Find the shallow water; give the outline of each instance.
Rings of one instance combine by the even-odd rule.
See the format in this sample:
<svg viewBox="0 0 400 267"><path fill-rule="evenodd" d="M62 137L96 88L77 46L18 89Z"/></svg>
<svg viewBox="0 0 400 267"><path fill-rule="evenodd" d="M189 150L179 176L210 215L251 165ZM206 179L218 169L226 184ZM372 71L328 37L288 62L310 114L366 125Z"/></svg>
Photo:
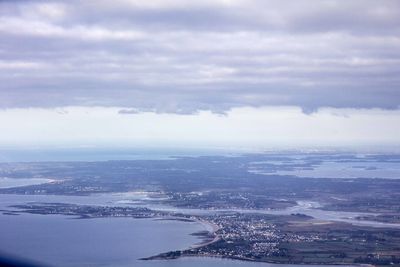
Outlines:
<svg viewBox="0 0 400 267"><path fill-rule="evenodd" d="M118 218L84 219L73 219L67 216L22 214L17 216L5 215L0 215L0 250L3 255L11 255L51 266L112 266L175 267L191 266L199 267L236 266L262 267L277 266L273 264L243 262L213 258L185 258L173 260L142 261L137 259L172 250L183 249L200 241L189 233L204 230L204 226L198 223L144 219ZM293 267L298 265L287 265Z"/></svg>
<svg viewBox="0 0 400 267"><path fill-rule="evenodd" d="M155 203L148 196L142 192L137 193L133 192L129 193L93 194L88 196L73 196L51 195L28 195L0 194L0 209L10 210L9 205L25 204L31 202L64 203L84 205L119 206L123 206L136 207L136 206L145 207L156 210L174 212L186 214L199 215L215 214L221 212L256 213L278 215L287 215L299 213L311 216L316 219L323 220L349 223L354 225L375 227L386 228L400 228L400 224L379 222L364 220L357 220L355 217L367 215L377 215L372 213L352 212L330 211L319 209L321 206L319 203L310 201L299 201L298 205L279 210L255 210L237 209L233 210L219 209L211 210L193 209L177 208L172 206Z"/></svg>
<svg viewBox="0 0 400 267"><path fill-rule="evenodd" d="M262 162L253 162L249 171L253 173L271 175L269 174L286 175L293 175L298 177L315 178L345 178L349 179L364 178L391 179L400 179L400 164L396 161L391 162L389 161L384 162L376 161L366 161L346 162L324 161L319 164L307 167L297 166L292 167L292 164L307 163L307 161L297 161L295 160L288 163L268 161ZM269 166L263 164L272 164L280 167L284 166L294 168L291 170L272 170L267 167Z"/></svg>
<svg viewBox="0 0 400 267"><path fill-rule="evenodd" d="M123 266L136 263L138 258L150 256L166 251L186 248L200 240L188 234L206 229L201 224L186 222L145 219L117 218L83 219L73 219L67 216L22 214L18 216L4 215L0 216L0 252L56 266Z"/></svg>
<svg viewBox="0 0 400 267"><path fill-rule="evenodd" d="M39 178L16 178L0 177L0 188L7 188L20 187L22 186L37 185L52 182L52 180L51 179Z"/></svg>
<svg viewBox="0 0 400 267"><path fill-rule="evenodd" d="M76 266L107 266L179 267L187 266L200 267L237 266L248 267L289 266L293 267L302 265L280 265L261 263L254 263L214 258L183 258L174 260L140 261L139 258L146 257L171 250L184 249L201 241L196 237L189 234L199 231L208 229L206 225L196 222L185 222L148 219L114 218L76 219L70 216L25 214L17 215L6 215L0 213L0 254L13 256L42 263L51 266L71 267ZM57 200L68 200L84 203L97 202L101 204L101 199L109 204L109 199L98 196L90 197L42 196L8 195L0 195L0 201L2 208L9 205L25 203L30 200L51 202ZM113 195L108 198L116 197Z"/></svg>

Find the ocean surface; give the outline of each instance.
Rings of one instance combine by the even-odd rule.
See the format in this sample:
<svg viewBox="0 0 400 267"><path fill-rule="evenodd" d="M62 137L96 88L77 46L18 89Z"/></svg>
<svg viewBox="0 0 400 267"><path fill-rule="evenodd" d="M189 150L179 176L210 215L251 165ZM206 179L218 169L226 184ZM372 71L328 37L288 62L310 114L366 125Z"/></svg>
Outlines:
<svg viewBox="0 0 400 267"><path fill-rule="evenodd" d="M10 188L24 186L35 185L47 183L52 182L52 180L51 179L39 178L17 178L19 179L4 177L0 177L0 189L3 188Z"/></svg>
<svg viewBox="0 0 400 267"><path fill-rule="evenodd" d="M173 260L142 261L138 258L151 256L163 252L187 248L202 241L191 234L199 231L208 230L209 226L200 223L152 219L114 218L79 219L72 216L23 214L17 215L9 215L0 212L0 256L5 256L22 259L38 263L43 266L59 266L63 267L82 266L117 266L121 267L132 266L155 267L181 267L185 266L202 267L232 266L251 267L289 266L296 267L305 265L281 265L262 263L254 263L214 258L184 258ZM78 203L82 202L101 205L116 201L121 195L82 197L43 196L0 195L0 209L11 209L7 206L35 201L49 201L62 200L66 203Z"/></svg>
<svg viewBox="0 0 400 267"><path fill-rule="evenodd" d="M84 148L80 149L74 148L75 149L8 149L2 149L0 152L0 162L19 162L68 161L97 161L120 160L170 160L175 158L173 157L196 156L225 155L238 154L238 152L232 152L232 150L200 149L161 149L109 149Z"/></svg>
<svg viewBox="0 0 400 267"><path fill-rule="evenodd" d="M202 241L191 234L203 230L209 230L209 226L198 222L190 222L150 219L116 218L79 219L70 216L25 214L13 215L0 211L0 256L9 256L35 262L43 266L99 266L106 267L110 266L177 267L215 267L220 266L263 267L306 266L304 265L282 265L246 262L215 258L182 258L174 260L142 261L138 259L173 250L184 249ZM0 194L0 209L9 210L11 205L24 204L32 202L53 202L90 205L125 206L137 205L159 210L177 211L190 214L203 214L220 211L181 209L152 202L146 192L131 192L111 194L95 194L88 196L32 195ZM324 161L309 168L297 167L292 164L301 162L272 162L274 165L286 164L293 168L274 170L277 175L293 175L301 177L370 178L400 178L400 166L398 161L361 161L359 162L336 162ZM144 153L140 151L133 153L122 150L108 153L99 153L95 151L88 153L48 151L36 151L25 151L0 153L0 162L35 161L94 161L114 159L158 159L173 160L173 156L199 156L203 153L184 151L175 153L154 151ZM303 213L323 220L342 221L350 223L378 227L399 227L400 225L366 221L359 221L355 219L361 213L326 211L319 209L319 203L303 201L299 201L298 205L282 210L234 210L238 212L257 212L271 214L280 214ZM38 178L28 179L1 177L0 186L4 188L49 182L50 180ZM257 164L253 167L252 172L264 173L271 162L265 162L268 165Z"/></svg>
<svg viewBox="0 0 400 267"><path fill-rule="evenodd" d="M400 164L397 162L381 162L377 161L367 162L363 161L357 162L334 162L326 161L321 164L310 169L304 169L298 168L291 171L277 171L276 174L281 175L294 175L298 177L323 178L373 178L396 179L400 179Z"/></svg>

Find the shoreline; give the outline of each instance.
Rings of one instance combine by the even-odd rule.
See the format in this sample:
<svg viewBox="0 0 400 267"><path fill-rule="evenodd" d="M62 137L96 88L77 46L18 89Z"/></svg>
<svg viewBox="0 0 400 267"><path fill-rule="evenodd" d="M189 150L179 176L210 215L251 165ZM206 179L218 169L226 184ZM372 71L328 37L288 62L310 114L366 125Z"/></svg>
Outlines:
<svg viewBox="0 0 400 267"><path fill-rule="evenodd" d="M176 252L182 253L186 251L184 250L178 251L173 252L173 251L149 257L143 258L138 259L141 260L168 260L184 258L215 258L227 260L247 262L262 263L269 264L279 265L290 265L297 266L295 265L310 266L319 266L321 265L329 267L332 266L340 266L363 267L375 267L375 265L365 264L359 264L339 263L335 264L313 263L288 263L273 261L274 260L266 261L260 261L253 259L249 258L245 258L234 256L209 255L205 255L199 254L196 255L192 254L174 255L168 256L163 254L177 253Z"/></svg>
<svg viewBox="0 0 400 267"><path fill-rule="evenodd" d="M293 263L281 262L273 260L267 260L263 261L250 258L234 256L211 255L197 254L192 254L190 250L202 248L209 245L219 241L221 237L215 233L221 228L216 224L211 222L200 218L185 218L184 220L195 222L202 224L211 228L211 231L207 230L209 234L213 234L216 236L211 240L202 242L198 244L193 245L188 248L180 250L164 252L157 255L152 256L138 259L141 260L168 260L184 258L214 258L237 261L247 262L262 263L269 264L280 265L290 265L297 266L295 265L310 266L319 266L321 265L329 267L340 266L363 267L375 267L375 265L367 264L363 264L339 263L329 264L314 262ZM182 218L178 217L173 217L172 220L182 220Z"/></svg>
<svg viewBox="0 0 400 267"><path fill-rule="evenodd" d="M195 249L207 246L208 245L212 244L220 240L222 238L217 234L216 233L220 228L219 226L206 220L202 219L195 219L194 221L198 222L198 223L211 227L212 231L207 230L211 235L215 235L215 236L212 240L208 241L205 240L202 242L191 246L187 249Z"/></svg>
<svg viewBox="0 0 400 267"><path fill-rule="evenodd" d="M215 233L221 228L219 226L206 220L198 218L190 218L175 216L171 216L169 217L163 217L153 219L155 220L173 220L185 222L195 222L200 224L206 227L205 231L206 231L211 235L215 235L213 239L209 240L204 239L199 243L194 244L190 246L186 249L180 251L183 251L191 249L195 249L203 247L211 244L216 242L220 240L220 236ZM192 235L197 233L195 232L196 233L192 233ZM207 227L211 227L209 228L207 230ZM200 234L199 237L201 236Z"/></svg>

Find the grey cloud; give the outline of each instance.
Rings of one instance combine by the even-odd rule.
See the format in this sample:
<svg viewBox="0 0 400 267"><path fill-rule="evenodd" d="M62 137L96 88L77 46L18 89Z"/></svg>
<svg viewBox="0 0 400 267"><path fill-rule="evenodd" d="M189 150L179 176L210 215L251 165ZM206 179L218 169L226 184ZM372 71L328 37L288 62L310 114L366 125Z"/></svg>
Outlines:
<svg viewBox="0 0 400 267"><path fill-rule="evenodd" d="M231 108L242 106L287 105L300 106L306 114L323 106L365 108L398 108L400 103L400 5L398 1L280 1L233 1L228 5L228 1L129 1L0 1L0 107L55 107L73 105L96 106L122 106L121 114L144 111L168 112L187 114L207 109L222 114Z"/></svg>
<svg viewBox="0 0 400 267"><path fill-rule="evenodd" d="M87 24L105 23L108 25L118 27L125 26L130 27L138 25L147 29L173 30L182 29L180 30L205 31L273 31L308 32L347 31L355 33L392 33L400 30L400 3L394 0L384 1L357 0L347 1L330 1L288 0L284 1L276 0L261 0L259 1L223 1L156 1L164 4L157 9L157 5L148 5L144 4L130 5L124 1L120 2L98 1L96 8L92 4L76 5L74 20Z"/></svg>

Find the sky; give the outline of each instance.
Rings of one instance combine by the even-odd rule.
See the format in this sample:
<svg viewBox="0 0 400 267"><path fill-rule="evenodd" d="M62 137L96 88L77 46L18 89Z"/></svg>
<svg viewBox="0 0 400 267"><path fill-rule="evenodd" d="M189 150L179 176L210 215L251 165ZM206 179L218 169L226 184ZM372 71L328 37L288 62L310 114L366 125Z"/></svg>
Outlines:
<svg viewBox="0 0 400 267"><path fill-rule="evenodd" d="M121 146L256 147L260 148L279 147L376 145L400 146L400 2L396 0L278 0L190 0L40 1L13 1L1 0L0 6L0 147L27 146L35 147L58 146Z"/></svg>

